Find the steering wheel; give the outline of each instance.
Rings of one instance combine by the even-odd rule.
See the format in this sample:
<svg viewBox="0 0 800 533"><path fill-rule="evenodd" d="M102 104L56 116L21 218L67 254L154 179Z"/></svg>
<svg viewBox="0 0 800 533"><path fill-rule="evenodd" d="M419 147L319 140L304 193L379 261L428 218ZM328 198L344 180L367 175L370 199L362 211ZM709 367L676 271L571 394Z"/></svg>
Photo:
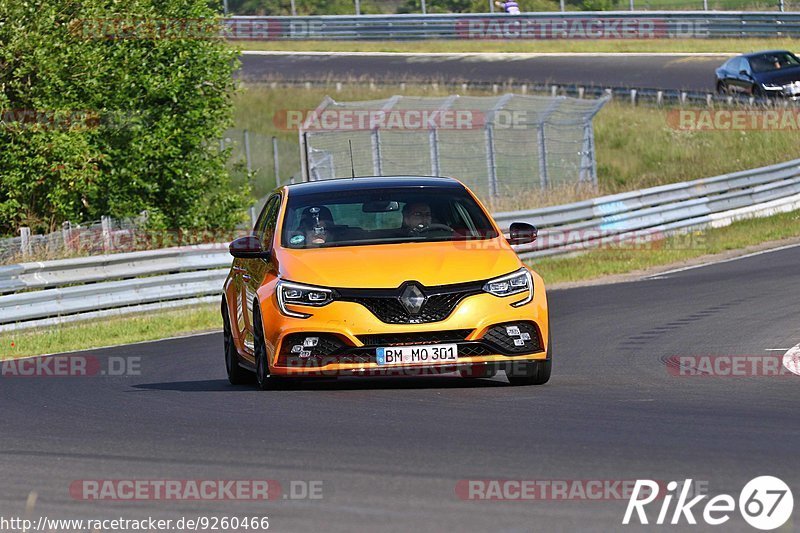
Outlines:
<svg viewBox="0 0 800 533"><path fill-rule="evenodd" d="M413 228L413 231L420 233L426 233L430 231L436 231L434 230L454 232L456 231L453 228L445 224L433 223L426 226L417 228Z"/></svg>

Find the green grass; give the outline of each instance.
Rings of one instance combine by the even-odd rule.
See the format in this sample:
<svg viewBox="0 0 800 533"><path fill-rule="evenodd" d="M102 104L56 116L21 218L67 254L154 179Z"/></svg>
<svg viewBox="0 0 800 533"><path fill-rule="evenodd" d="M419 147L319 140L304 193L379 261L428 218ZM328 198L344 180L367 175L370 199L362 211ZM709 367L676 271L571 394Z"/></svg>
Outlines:
<svg viewBox="0 0 800 533"><path fill-rule="evenodd" d="M673 264L711 254L740 249L766 242L800 236L800 210L767 217L742 220L725 227L674 236L654 243L643 243L635 247L631 245L600 249L570 257L552 258L529 261L530 265L543 277L546 283L570 282L593 279L608 275L619 274L665 265Z"/></svg>
<svg viewBox="0 0 800 533"><path fill-rule="evenodd" d="M56 326L32 330L0 333L0 360L41 354L58 353L159 339L195 332L214 330L220 328L220 313L218 304L212 304L131 316L109 318L89 322Z"/></svg>
<svg viewBox="0 0 800 533"><path fill-rule="evenodd" d="M242 50L306 51L336 52L342 51L365 52L445 53L468 52L511 53L564 53L597 52L617 53L628 52L656 52L669 53L692 52L726 53L735 54L765 49L795 49L796 40L787 38L762 39L653 39L607 40L471 40L375 41L249 41L231 43Z"/></svg>

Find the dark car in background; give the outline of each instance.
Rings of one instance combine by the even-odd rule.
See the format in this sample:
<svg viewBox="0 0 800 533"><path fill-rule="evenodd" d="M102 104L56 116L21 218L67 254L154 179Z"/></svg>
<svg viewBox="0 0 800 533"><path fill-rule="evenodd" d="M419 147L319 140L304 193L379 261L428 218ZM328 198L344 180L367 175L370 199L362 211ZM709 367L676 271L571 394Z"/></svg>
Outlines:
<svg viewBox="0 0 800 533"><path fill-rule="evenodd" d="M794 99L800 97L800 59L791 52L782 50L756 52L733 57L716 70L716 84L717 92L721 94L745 94L757 97L786 97Z"/></svg>

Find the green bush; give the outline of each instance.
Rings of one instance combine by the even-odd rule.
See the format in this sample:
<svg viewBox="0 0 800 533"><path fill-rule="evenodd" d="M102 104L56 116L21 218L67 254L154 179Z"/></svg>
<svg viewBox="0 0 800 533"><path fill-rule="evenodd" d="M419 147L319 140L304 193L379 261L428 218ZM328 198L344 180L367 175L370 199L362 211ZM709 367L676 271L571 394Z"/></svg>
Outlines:
<svg viewBox="0 0 800 533"><path fill-rule="evenodd" d="M123 219L147 209L150 219L171 228L230 228L241 220L247 191L230 191L224 153L219 152L217 140L231 123L231 97L237 53L217 37L218 14L203 0L38 0L0 0L0 197L0 233L10 234L21 224L40 230L52 229L65 220L77 221L95 220L106 214ZM204 24L184 25L178 21L188 20ZM152 26L131 26L148 20Z"/></svg>

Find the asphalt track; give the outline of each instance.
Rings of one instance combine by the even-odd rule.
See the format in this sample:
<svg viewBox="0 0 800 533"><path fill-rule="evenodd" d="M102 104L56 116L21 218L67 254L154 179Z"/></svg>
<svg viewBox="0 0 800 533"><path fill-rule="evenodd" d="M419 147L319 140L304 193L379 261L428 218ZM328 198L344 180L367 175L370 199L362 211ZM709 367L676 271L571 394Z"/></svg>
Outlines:
<svg viewBox="0 0 800 533"><path fill-rule="evenodd" d="M796 503L800 498L800 416L800 377L681 377L669 373L665 362L671 355L773 355L800 342L800 246L635 282L552 291L549 295L555 352L554 377L546 386L511 388L503 377L470 382L453 376L347 379L270 392L228 385L224 375L221 333L84 352L104 365L109 357L141 357L141 375L82 377L0 377L0 516L24 516L30 492L39 494L28 516L56 518L135 518L210 515L269 516L272 531L634 531L647 528L620 525L627 501L463 501L456 495L455 484L464 479L617 480L648 478L666 481L690 478L707 482L710 494L738 494L748 479L762 475L777 475L794 488ZM322 500L86 502L69 496L70 483L83 479L276 479L286 492L290 480L323 480ZM737 512L719 531L749 531ZM782 532L800 526L797 504L793 519Z"/></svg>
<svg viewBox="0 0 800 533"><path fill-rule="evenodd" d="M644 54L501 54L463 54L457 55L427 54L329 54L248 52L241 56L242 66L239 77L245 81L256 82L278 81L282 80L310 82L359 80L390 81L394 82L431 81L462 83L516 83L648 88L670 90L715 91L714 72L730 55Z"/></svg>

